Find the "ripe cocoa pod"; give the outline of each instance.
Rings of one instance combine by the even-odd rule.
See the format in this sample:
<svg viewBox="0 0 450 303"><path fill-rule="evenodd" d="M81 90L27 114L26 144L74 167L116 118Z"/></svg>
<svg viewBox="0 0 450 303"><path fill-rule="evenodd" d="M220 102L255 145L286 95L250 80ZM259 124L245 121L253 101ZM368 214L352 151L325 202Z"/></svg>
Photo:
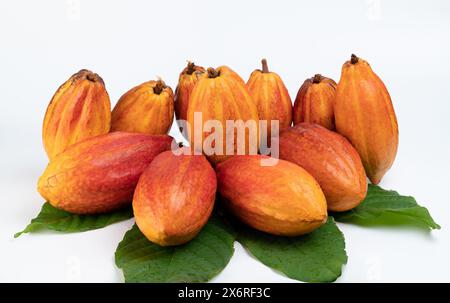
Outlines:
<svg viewBox="0 0 450 303"><path fill-rule="evenodd" d="M136 223L141 231L149 240L162 246L180 245L193 239L207 222L213 209L217 184L215 172L204 155L179 154L183 148L174 152L170 151L163 152L154 159L142 175L137 185L133 200L133 207Z"/></svg>
<svg viewBox="0 0 450 303"><path fill-rule="evenodd" d="M367 184L365 172L360 157L354 147L344 137L317 124L301 123L293 127L280 132L279 143L280 158L294 163L302 167L312 175L319 183L325 195L329 211L346 211L358 206L365 197L367 192Z"/></svg>
<svg viewBox="0 0 450 303"><path fill-rule="evenodd" d="M367 175L373 184L378 184L384 175L391 167L397 153L398 141L398 124L390 96L383 82L372 70L369 64L364 60L353 55L343 66L335 101L335 116L337 132L348 138L360 155Z"/></svg>
<svg viewBox="0 0 450 303"><path fill-rule="evenodd" d="M292 102L288 92L284 84L279 75L273 72L269 71L266 59L262 59L262 69L253 71L247 83L250 94L256 104L260 121L261 120L267 120L267 138L271 138L271 120L279 120L279 130L287 128L292 124ZM261 138L265 140L266 138Z"/></svg>
<svg viewBox="0 0 450 303"><path fill-rule="evenodd" d="M112 114L112 118L111 127L112 131L117 131L134 132L155 135L160 135L167 134L173 122L174 110L174 99L172 89L166 85L161 79L156 81L149 81L141 84L131 89L122 96L114 108Z"/></svg>
<svg viewBox="0 0 450 303"><path fill-rule="evenodd" d="M189 135L189 139L192 147L197 150L202 150L211 162L217 163L222 161L237 153L242 154L256 153L258 148L259 137L259 122L256 107L246 87L227 71L222 75L223 67L218 69L208 68L206 77L199 80L192 92L188 109L188 121L190 126ZM246 133L242 136L238 136L239 129L227 127L227 120L234 121L241 120L253 128L248 127L240 129ZM201 126L201 135L194 131L196 124L194 123L195 113L201 113L202 121L197 123ZM218 122L223 131L221 133L215 126L209 131L202 131L206 128L205 124L210 122L214 120ZM204 145L205 141L211 143L215 150L204 150ZM234 138L234 142L226 141L227 133L229 137ZM243 136L245 137L244 142L240 142Z"/></svg>
<svg viewBox="0 0 450 303"><path fill-rule="evenodd" d="M83 69L71 76L66 82L61 85L52 98L47 108L43 124L42 135L44 148L50 160L63 151L69 146L87 138L108 133L110 131L111 111L110 100L103 81L99 75L87 70Z"/></svg>
<svg viewBox="0 0 450 303"><path fill-rule="evenodd" d="M337 85L335 81L319 74L317 74L312 78L305 80L298 92L295 100L293 114L294 125L302 122L315 123L321 125L326 128L331 130L335 130L334 113L334 102L336 94L336 89Z"/></svg>
<svg viewBox="0 0 450 303"><path fill-rule="evenodd" d="M199 79L206 76L206 71L203 67L195 65L193 62L188 62L188 66L183 69L184 70L180 73L177 87L175 93L174 105L176 120L187 120L187 110L189 102L189 98L191 94L192 90Z"/></svg>
<svg viewBox="0 0 450 303"><path fill-rule="evenodd" d="M282 160L278 160L277 164L270 166L262 166L261 160L269 157L260 155L236 156L217 165L216 169L218 184L218 190L226 207L243 222L254 228L271 234L287 236L296 236L310 232L324 224L327 219L327 207L324 195L318 183L306 170L295 164Z"/></svg>
<svg viewBox="0 0 450 303"><path fill-rule="evenodd" d="M51 205L69 212L79 214L93 214L111 211L131 203L134 190L141 174L156 155L171 148L172 137L166 135L158 136L134 133L114 132L108 134L90 138L69 147L53 159L49 164L38 182L38 191Z"/></svg>

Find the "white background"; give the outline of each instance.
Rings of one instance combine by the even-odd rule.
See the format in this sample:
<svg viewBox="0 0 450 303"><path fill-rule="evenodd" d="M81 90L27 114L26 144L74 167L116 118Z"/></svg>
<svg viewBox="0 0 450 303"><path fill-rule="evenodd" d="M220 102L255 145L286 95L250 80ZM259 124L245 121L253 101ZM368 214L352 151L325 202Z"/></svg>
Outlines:
<svg viewBox="0 0 450 303"><path fill-rule="evenodd" d="M257 1L99 1L75 0L13 1L0 1L0 282L78 282L122 282L124 277L114 264L114 250L132 224L132 220L91 232L72 234L40 233L13 239L13 234L23 228L39 211L43 201L35 189L37 179L48 162L41 143L41 127L46 107L55 90L72 74L84 67L99 73L105 81L113 106L124 91L142 82L161 76L172 88L176 86L178 75L188 59L205 66L229 65L246 79L252 70L259 67L260 58L266 57L272 70L278 72L284 80L293 98L305 78L318 72L339 80L341 65L354 53L367 60L388 86L397 113L400 131L400 144L396 162L381 183L382 187L415 196L419 203L427 207L442 229L431 233L405 228L366 228L345 224L338 224L345 235L349 260L338 282L413 282L449 281L450 260L450 200L448 192L450 164L450 1L388 1L384 0L356 1ZM219 282L278 282L293 281L271 270L250 257L237 243L236 252L227 268L212 281ZM176 128L172 128L171 134L179 138Z"/></svg>

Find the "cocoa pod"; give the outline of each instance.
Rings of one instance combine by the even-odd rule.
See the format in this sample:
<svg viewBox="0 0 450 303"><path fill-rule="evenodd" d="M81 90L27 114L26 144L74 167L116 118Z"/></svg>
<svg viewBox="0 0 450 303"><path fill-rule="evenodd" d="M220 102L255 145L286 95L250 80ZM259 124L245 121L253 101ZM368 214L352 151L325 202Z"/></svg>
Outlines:
<svg viewBox="0 0 450 303"><path fill-rule="evenodd" d="M69 212L79 214L93 214L107 212L114 210L131 203L134 190L141 174L156 155L171 148L172 137L166 135L156 136L143 134L119 132L115 132L90 138L69 147L63 152L56 156L48 165L38 182L38 191L51 205Z"/></svg>
<svg viewBox="0 0 450 303"><path fill-rule="evenodd" d="M172 89L161 80L153 81L153 80L141 84L131 89L122 96L114 108L112 114L112 118L111 127L112 131L117 131L134 132L155 135L162 135L167 134L170 129L173 122L174 112L174 99Z"/></svg>
<svg viewBox="0 0 450 303"><path fill-rule="evenodd" d="M180 245L193 239L207 222L213 209L217 184L215 172L204 155L197 155L181 154L186 148L182 148L174 152L170 151L163 152L155 158L144 172L139 180L133 199L133 207L136 223L143 234L151 241L162 246Z"/></svg>
<svg viewBox="0 0 450 303"><path fill-rule="evenodd" d="M353 55L343 66L335 101L335 116L337 132L348 138L360 155L367 175L373 184L378 184L384 175L392 165L397 153L398 141L398 124L390 96L383 82L372 70L369 64L364 60Z"/></svg>
<svg viewBox="0 0 450 303"><path fill-rule="evenodd" d="M280 158L294 163L302 167L312 175L319 183L325 195L329 211L347 211L359 205L365 197L367 192L367 181L363 166L360 157L354 147L344 137L317 124L301 123L292 128L281 131L279 139L279 146Z"/></svg>
<svg viewBox="0 0 450 303"><path fill-rule="evenodd" d="M271 120L279 120L279 130L287 128L292 124L292 102L288 92L284 84L279 75L271 71L269 71L266 59L262 59L262 70L256 70L251 74L247 84L250 93L257 107L259 119L267 121L267 138L271 139ZM261 139L266 140L266 137Z"/></svg>
<svg viewBox="0 0 450 303"><path fill-rule="evenodd" d="M211 162L216 163L220 162L228 158L237 153L243 154L256 153L258 148L259 136L258 128L259 121L256 107L245 85L238 81L235 76L231 76L228 70L222 75L223 67L218 69L208 68L207 73L207 77L200 79L193 89L189 102L187 122L190 126L189 135L189 140L193 149L202 150ZM247 127L243 129L245 140L239 140L243 136L238 136L238 128L227 128L227 120L235 121L241 120L253 128ZM194 132L195 122L194 124L195 113L201 113L202 117L201 130L201 135L198 139ZM217 121L222 130L221 134L216 127L203 131L206 124L213 120ZM213 151L204 150L204 144L210 142L214 149ZM227 141L227 132L229 137L234 138L233 142ZM216 140L209 141L217 134Z"/></svg>
<svg viewBox="0 0 450 303"><path fill-rule="evenodd" d="M188 62L188 64L183 70L180 74L177 87L175 93L174 103L175 115L177 120L187 120L187 111L189 102L189 98L191 94L192 90L199 79L206 76L206 71L203 67L195 65L193 62ZM183 125L177 124L181 127Z"/></svg>
<svg viewBox="0 0 450 303"><path fill-rule="evenodd" d="M261 161L270 157L259 155L236 156L216 166L218 185L218 190L226 207L243 222L256 229L272 234L286 236L295 236L311 232L326 222L327 218L327 207L324 195L317 181L305 170L296 164L280 159L275 165L263 166Z"/></svg>
<svg viewBox="0 0 450 303"><path fill-rule="evenodd" d="M319 74L317 74L312 78L305 80L298 92L295 100L293 114L294 125L302 122L315 123L321 125L326 128L331 130L335 130L334 113L334 102L336 94L336 89L337 85L335 81Z"/></svg>
<svg viewBox="0 0 450 303"><path fill-rule="evenodd" d="M110 131L111 111L110 100L103 81L99 75L87 70L83 69L73 75L64 83L60 86L52 98L47 108L43 124L42 132L43 144L46 152L50 160L63 151L69 146L87 138L108 133Z"/></svg>

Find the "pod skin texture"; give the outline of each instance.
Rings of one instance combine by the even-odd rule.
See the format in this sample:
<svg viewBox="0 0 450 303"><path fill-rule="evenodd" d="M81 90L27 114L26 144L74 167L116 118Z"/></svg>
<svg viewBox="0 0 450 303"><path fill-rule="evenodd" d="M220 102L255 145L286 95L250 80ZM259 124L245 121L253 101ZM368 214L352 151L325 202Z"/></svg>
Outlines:
<svg viewBox="0 0 450 303"><path fill-rule="evenodd" d="M278 74L268 71L267 61L263 58L262 63L262 70L256 70L251 74L247 84L250 94L256 104L260 121L261 120L266 120L268 128L267 131L267 138L271 138L271 120L279 120L279 130L287 128L292 124L292 102L286 87Z"/></svg>
<svg viewBox="0 0 450 303"><path fill-rule="evenodd" d="M153 81L153 80L141 84L131 89L122 96L114 108L112 114L112 131L117 131L134 132L155 135L163 135L168 133L172 124L174 115L174 99L172 89L161 80Z"/></svg>
<svg viewBox="0 0 450 303"><path fill-rule="evenodd" d="M135 187L141 174L156 155L171 148L172 137L166 135L160 136L132 133L115 132L91 138L73 145L54 158L49 164L38 182L38 190L42 197L46 199L53 206L75 214L94 214L108 212L122 207L131 203Z"/></svg>
<svg viewBox="0 0 450 303"><path fill-rule="evenodd" d="M60 86L52 98L47 108L43 124L42 135L44 148L50 160L63 151L70 145L91 137L108 133L110 131L111 115L111 109L110 100L103 81L99 75L87 70L83 69L73 75L64 83Z"/></svg>
<svg viewBox="0 0 450 303"><path fill-rule="evenodd" d="M188 62L188 64L183 70L180 74L177 87L175 93L175 98L174 102L175 114L177 120L187 120L187 111L189 102L189 98L194 87L197 82L201 78L206 76L206 71L203 67L195 65L193 62Z"/></svg>
<svg viewBox="0 0 450 303"><path fill-rule="evenodd" d="M367 175L373 184L378 184L392 165L397 153L398 141L398 124L390 96L383 82L372 70L369 64L364 60L352 54L352 58L343 65L341 76L337 89L337 93L335 101L335 116L337 132L347 137L357 150L362 160Z"/></svg>
<svg viewBox="0 0 450 303"><path fill-rule="evenodd" d="M321 125L326 128L331 130L335 130L334 106L334 102L336 95L336 89L337 85L335 81L319 74L317 74L313 77L306 80L300 88L295 99L293 115L294 125L302 122L315 123Z"/></svg>
<svg viewBox="0 0 450 303"><path fill-rule="evenodd" d="M151 241L162 246L180 245L193 239L207 222L213 209L217 184L215 172L204 155L176 155L171 151L161 153L155 158L144 172L140 179L135 192L133 202L133 207L136 223L144 235Z"/></svg>
<svg viewBox="0 0 450 303"><path fill-rule="evenodd" d="M269 157L260 155L252 155L250 156L236 156L216 166L218 185L218 190L226 207L243 222L254 228L274 235L295 236L311 232L326 222L327 218L327 207L325 197L318 183L306 170L295 164L280 159L275 166L261 166L261 159Z"/></svg>
<svg viewBox="0 0 450 303"><path fill-rule="evenodd" d="M367 192L367 182L365 172L360 158L356 150L344 137L317 124L301 123L292 128L284 130L280 133L279 144L280 158L296 164L302 167L312 175L319 183L325 195L329 211L347 211L359 205L365 197Z"/></svg>
<svg viewBox="0 0 450 303"><path fill-rule="evenodd" d="M259 123L257 109L248 91L246 86L236 79L236 77L229 74L229 68L225 69L225 74L223 74L224 67L218 69L208 68L208 76L199 80L192 92L188 109L188 122L190 126L189 139L192 147L198 149L203 149L205 138L216 132L218 132L214 129L208 132L202 132L201 138L194 137L194 115L197 111L202 113L202 121L201 130L203 130L206 123L210 120L218 120L223 130L223 134L221 142L223 148L216 153L207 155L208 159L215 164L233 156L231 155L226 155L227 146L226 137L226 120L243 120L244 123L248 121L253 122L256 129L255 136L251 138L249 136L249 129L245 128L245 149L242 145L243 153L247 154L251 151L250 144L257 152L259 141ZM237 134L235 128L234 133L234 145L229 147L235 154L238 149L237 142ZM200 144L194 144L194 140L200 140ZM217 144L214 140L213 144Z"/></svg>

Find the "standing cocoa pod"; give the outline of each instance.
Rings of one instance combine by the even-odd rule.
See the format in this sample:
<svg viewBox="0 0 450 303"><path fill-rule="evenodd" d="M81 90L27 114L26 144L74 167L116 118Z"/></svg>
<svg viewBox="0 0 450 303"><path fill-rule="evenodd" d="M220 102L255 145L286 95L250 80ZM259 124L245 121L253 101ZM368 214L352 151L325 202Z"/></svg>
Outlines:
<svg viewBox="0 0 450 303"><path fill-rule="evenodd" d="M372 70L369 64L364 60L352 55L350 60L343 65L341 76L337 89L337 93L335 101L335 110L336 128L338 132L348 138L360 155L367 175L373 184L378 184L384 175L391 167L397 153L398 141L398 127L396 117L389 93L381 80Z"/></svg>
<svg viewBox="0 0 450 303"><path fill-rule="evenodd" d="M132 133L115 132L104 135L94 137L70 146L51 161L38 182L38 192L53 206L72 213L81 214L93 214L111 211L131 203L134 190L141 174L156 155L171 148L172 137L166 135L160 136Z"/></svg>
<svg viewBox="0 0 450 303"><path fill-rule="evenodd" d="M87 70L83 69L71 76L65 83L61 85L52 98L47 108L43 124L42 134L44 147L50 160L63 151L69 146L87 138L108 133L110 131L111 111L110 100L103 81L99 75Z"/></svg>
<svg viewBox="0 0 450 303"><path fill-rule="evenodd" d="M301 166L313 176L319 183L325 195L327 201L328 209L332 211L347 211L359 205L361 201L365 198L367 190L367 184L365 172L360 157L354 147L344 137L317 124L301 123L293 127L285 130L280 133L279 144L280 158L294 163Z"/></svg>
<svg viewBox="0 0 450 303"><path fill-rule="evenodd" d="M189 98L194 87L197 82L201 78L206 76L206 72L204 68L200 66L196 66L193 62L188 62L188 64L179 75L178 85L175 92L175 98L174 102L175 114L177 120L187 120L187 111L189 102Z"/></svg>
<svg viewBox="0 0 450 303"><path fill-rule="evenodd" d="M149 240L162 246L179 245L187 242L194 238L207 222L213 209L217 184L215 172L204 155L179 154L186 148L182 148L174 152L170 151L163 152L154 159L142 175L137 185L133 200L133 207L136 223L141 231Z"/></svg>
<svg viewBox="0 0 450 303"><path fill-rule="evenodd" d="M313 78L307 79L300 88L295 99L293 115L294 125L302 122L315 123L321 125L326 128L331 130L335 130L334 107L334 102L336 94L336 87L337 85L335 81L319 74L316 74Z"/></svg>
<svg viewBox="0 0 450 303"><path fill-rule="evenodd" d="M282 160L271 166L263 166L261 161L270 157L259 155L251 156L236 156L216 166L218 185L218 190L226 207L236 216L245 223L254 228L271 234L287 236L296 236L310 232L324 224L327 219L327 207L324 195L319 185L311 175L298 165Z"/></svg>
<svg viewBox="0 0 450 303"><path fill-rule="evenodd" d="M172 89L166 85L161 79L156 81L149 81L141 84L131 89L122 96L114 108L112 114L112 118L111 127L112 131L121 131L142 133L156 135L160 135L167 134L173 122L174 110L174 99Z"/></svg>
<svg viewBox="0 0 450 303"><path fill-rule="evenodd" d="M225 69L225 74L222 74L224 67L217 68L219 69L208 68L207 73L207 77L200 79L193 89L189 103L187 119L190 127L189 138L191 145L194 149L203 151L213 163L217 163L226 159L235 154L247 154L252 153L256 154L258 149L258 128L259 121L256 107L245 85L240 82L236 77L229 74L229 68ZM227 126L227 120L233 122L240 120L246 125L240 125L236 122L236 127ZM204 146L210 144L212 148L205 150ZM194 122L199 119L198 114L201 114L201 121ZM232 140L228 142L227 137Z"/></svg>
<svg viewBox="0 0 450 303"><path fill-rule="evenodd" d="M247 83L250 94L256 104L260 121L261 120L267 120L267 138L271 138L271 120L279 120L279 130L287 128L292 124L292 102L288 92L283 82L278 74L269 71L266 59L262 59L262 70L255 70L251 75ZM261 138L265 140L266 138Z"/></svg>

